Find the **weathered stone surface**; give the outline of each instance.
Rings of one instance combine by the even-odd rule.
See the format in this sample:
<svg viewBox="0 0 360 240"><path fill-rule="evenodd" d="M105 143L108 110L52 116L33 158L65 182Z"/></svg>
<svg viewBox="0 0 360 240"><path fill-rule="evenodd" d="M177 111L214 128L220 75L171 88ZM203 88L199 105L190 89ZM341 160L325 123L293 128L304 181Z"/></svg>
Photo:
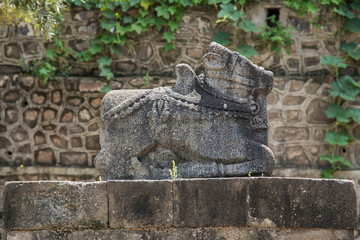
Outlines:
<svg viewBox="0 0 360 240"><path fill-rule="evenodd" d="M314 140L319 140L321 141L325 139L326 134L326 130L324 129L320 129L316 128L314 131Z"/></svg>
<svg viewBox="0 0 360 240"><path fill-rule="evenodd" d="M299 91L303 88L304 84L304 81L298 81L294 80L290 82L290 89L289 87L290 92L295 92Z"/></svg>
<svg viewBox="0 0 360 240"><path fill-rule="evenodd" d="M49 148L44 148L46 149L42 149L35 151L35 160L37 164L42 165L51 165L55 163L55 157L54 152L53 150Z"/></svg>
<svg viewBox="0 0 360 240"><path fill-rule="evenodd" d="M97 32L97 25L94 23L92 23L86 26L79 26L77 30L79 35L92 36L92 37L96 36Z"/></svg>
<svg viewBox="0 0 360 240"><path fill-rule="evenodd" d="M253 227L263 227L320 228L326 228L343 229L356 227L356 197L354 185L352 181L338 180L310 179L305 180L301 179L287 179L286 185L282 178L258 178L251 181L249 187L249 196L250 194L249 206L250 214L248 220L248 224Z"/></svg>
<svg viewBox="0 0 360 240"><path fill-rule="evenodd" d="M174 199L174 225L180 227L225 226L246 226L247 216L247 180L243 179L240 181L234 181L234 179L215 179L197 180L180 180L174 182L174 190L175 194Z"/></svg>
<svg viewBox="0 0 360 240"><path fill-rule="evenodd" d="M92 119L92 116L88 109L84 108L83 110L82 108L79 112L79 121L84 122L86 122Z"/></svg>
<svg viewBox="0 0 360 240"><path fill-rule="evenodd" d="M64 153L60 153L60 163L63 165L69 165L67 166L74 165L87 165L87 155L86 153L76 152L66 152Z"/></svg>
<svg viewBox="0 0 360 240"><path fill-rule="evenodd" d="M204 54L202 49L196 48L190 48L186 50L186 54L190 57L196 59L201 59Z"/></svg>
<svg viewBox="0 0 360 240"><path fill-rule="evenodd" d="M278 122L282 121L282 110L271 110L269 111L268 112L268 120L271 122Z"/></svg>
<svg viewBox="0 0 360 240"><path fill-rule="evenodd" d="M57 110L50 108L45 109L43 112L42 119L43 121L47 121L54 120L55 119L57 114Z"/></svg>
<svg viewBox="0 0 360 240"><path fill-rule="evenodd" d="M251 63L248 59L215 43L211 43L209 52L204 56L205 74L197 77L195 73L187 64L179 64L176 69L177 81L174 88L159 88L151 90L138 90L111 91L103 98L101 119L102 149L96 158L95 165L100 171L104 179L160 179L169 178L168 169L171 165L171 159L179 163L179 177L185 178L202 177L240 176L250 173L257 174L271 174L274 162L274 157L267 145L267 127L266 96L271 91L273 83L273 74Z"/></svg>
<svg viewBox="0 0 360 240"><path fill-rule="evenodd" d="M6 75L2 75L4 76L0 76L0 88L5 88L7 86L7 82L10 82L10 77Z"/></svg>
<svg viewBox="0 0 360 240"><path fill-rule="evenodd" d="M83 133L84 132L84 128L82 126L78 125L77 126L71 127L70 130L71 133L76 133L74 134L79 133Z"/></svg>
<svg viewBox="0 0 360 240"><path fill-rule="evenodd" d="M91 42L87 40L73 40L69 41L69 46L74 50L78 52L84 51L88 50L91 46Z"/></svg>
<svg viewBox="0 0 360 240"><path fill-rule="evenodd" d="M309 129L302 127L284 127L280 126L282 127L276 127L272 136L274 140L281 142L285 141L298 140L305 140L309 139Z"/></svg>
<svg viewBox="0 0 360 240"><path fill-rule="evenodd" d="M61 134L65 136L67 136L67 128L65 125L63 128L62 126L59 130L59 134Z"/></svg>
<svg viewBox="0 0 360 240"><path fill-rule="evenodd" d="M286 59L288 60L286 61L289 67L291 68L298 69L300 65L300 63L299 59L295 58L288 58L290 59Z"/></svg>
<svg viewBox="0 0 360 240"><path fill-rule="evenodd" d="M287 147L285 148L286 158L286 163L292 165L301 165L308 166L309 164L309 160L305 153L303 148L300 146L295 146L293 147Z"/></svg>
<svg viewBox="0 0 360 240"><path fill-rule="evenodd" d="M4 228L9 229L19 229L23 230L30 229L61 229L65 228L69 229L88 228L103 228L107 226L107 216L108 210L107 201L106 184L99 182L86 183L76 182L43 182L10 182L6 183L4 193L5 204L4 211L4 217L5 221Z"/></svg>
<svg viewBox="0 0 360 240"><path fill-rule="evenodd" d="M144 85L144 79L142 78L136 78L129 81L129 83L130 85L136 87L140 87Z"/></svg>
<svg viewBox="0 0 360 240"><path fill-rule="evenodd" d="M146 42L145 43L141 43L137 46L136 47L137 58L142 61L146 61L150 59L153 54L153 50L150 44Z"/></svg>
<svg viewBox="0 0 360 240"><path fill-rule="evenodd" d="M42 125L42 128L46 131L50 131L55 130L57 126L54 124L44 124L46 125Z"/></svg>
<svg viewBox="0 0 360 240"><path fill-rule="evenodd" d="M300 105L304 102L305 98L306 97L300 96L286 96L283 101L283 104L286 105Z"/></svg>
<svg viewBox="0 0 360 240"><path fill-rule="evenodd" d="M92 124L88 127L89 132L90 131L97 131L99 128L98 124L96 123Z"/></svg>
<svg viewBox="0 0 360 240"><path fill-rule="evenodd" d="M39 43L35 42L27 42L23 43L23 48L25 53L29 55L38 54L40 53L40 47Z"/></svg>
<svg viewBox="0 0 360 240"><path fill-rule="evenodd" d="M173 195L172 182L168 181L107 181L107 187L109 198L109 222L110 228L138 228L162 226L163 227L170 227L173 223Z"/></svg>
<svg viewBox="0 0 360 240"><path fill-rule="evenodd" d="M104 86L104 82L99 81L83 80L80 83L79 88L80 92L100 92L103 86Z"/></svg>
<svg viewBox="0 0 360 240"><path fill-rule="evenodd" d="M20 92L17 90L11 90L7 91L4 95L4 102L11 103L13 103L20 99Z"/></svg>
<svg viewBox="0 0 360 240"><path fill-rule="evenodd" d="M286 113L286 120L288 123L292 123L301 122L302 120L302 112L299 110L288 110Z"/></svg>
<svg viewBox="0 0 360 240"><path fill-rule="evenodd" d="M71 147L73 148L77 148L82 147L82 142L81 137L72 137L71 140Z"/></svg>
<svg viewBox="0 0 360 240"><path fill-rule="evenodd" d="M120 62L116 62L115 65L115 71L120 74L121 74L128 73L126 74L133 73L136 69L136 64L130 61L122 61Z"/></svg>
<svg viewBox="0 0 360 240"><path fill-rule="evenodd" d="M10 58L19 59L21 55L21 51L20 46L16 43L9 43L11 44L6 44L4 49L5 57Z"/></svg>
<svg viewBox="0 0 360 240"><path fill-rule="evenodd" d="M5 137L0 136L0 149L2 149L6 148L11 145L11 142Z"/></svg>
<svg viewBox="0 0 360 240"><path fill-rule="evenodd" d="M327 240L331 239L342 240L347 240L354 239L354 235L352 230L309 229L282 229L260 228L217 227L208 227L206 228L151 228L144 230L111 229L105 230L89 230L63 231L47 230L25 231L11 231L7 233L7 240L27 240L40 239L55 240L90 239L98 240L107 239L155 240L181 240L186 239L207 240L211 239L226 240L237 240L256 239L277 240L281 239L302 240Z"/></svg>
<svg viewBox="0 0 360 240"><path fill-rule="evenodd" d="M64 109L61 116L60 121L60 122L67 123L71 123L73 121L74 113L72 110L68 109Z"/></svg>
<svg viewBox="0 0 360 240"><path fill-rule="evenodd" d="M5 121L9 123L10 124L14 123L18 121L19 110L16 108L11 107L6 109L5 110Z"/></svg>
<svg viewBox="0 0 360 240"><path fill-rule="evenodd" d="M20 142L28 139L29 136L27 131L21 126L18 126L14 128L10 131L10 135L12 139L16 142Z"/></svg>
<svg viewBox="0 0 360 240"><path fill-rule="evenodd" d="M37 109L29 109L23 113L23 120L25 124L31 128L34 128L37 124L38 116L39 114L39 110Z"/></svg>
<svg viewBox="0 0 360 240"><path fill-rule="evenodd" d="M17 25L16 30L16 35L18 36L27 37L34 36L35 32L32 25L29 23L25 22L21 22Z"/></svg>
<svg viewBox="0 0 360 240"><path fill-rule="evenodd" d="M169 65L175 62L176 62L179 57L181 53L181 49L180 48L172 49L174 50L165 51L165 49L164 48L160 48L159 51L159 53L163 62L165 65Z"/></svg>
<svg viewBox="0 0 360 240"><path fill-rule="evenodd" d="M34 77L32 76L24 76L19 78L19 83L20 87L27 91L28 91L34 87L35 81Z"/></svg>
<svg viewBox="0 0 360 240"><path fill-rule="evenodd" d="M315 82L311 82L305 90L305 92L311 94L315 94L317 91L321 86L321 84Z"/></svg>
<svg viewBox="0 0 360 240"><path fill-rule="evenodd" d="M73 17L74 20L82 21L84 20L88 20L92 19L96 16L94 11L79 11L81 12L77 12Z"/></svg>
<svg viewBox="0 0 360 240"><path fill-rule="evenodd" d="M86 149L91 150L100 150L101 146L100 148L99 139L99 135L94 135L96 136L88 136L85 138L86 144Z"/></svg>
<svg viewBox="0 0 360 240"><path fill-rule="evenodd" d="M34 141L35 145L40 145L46 143L46 139L44 134L42 132L38 131L34 134Z"/></svg>
<svg viewBox="0 0 360 240"><path fill-rule="evenodd" d="M273 92L271 92L267 97L267 101L268 105L276 105L274 104L278 103L279 99L279 95L277 93Z"/></svg>
<svg viewBox="0 0 360 240"><path fill-rule="evenodd" d="M72 97L67 97L66 99L66 103L73 106L78 106L84 102L84 99L82 97L70 96Z"/></svg>
<svg viewBox="0 0 360 240"><path fill-rule="evenodd" d="M89 102L92 107L96 109L100 108L101 104L101 101L102 99L98 97L99 98L90 98Z"/></svg>
<svg viewBox="0 0 360 240"><path fill-rule="evenodd" d="M296 28L297 32L302 33L309 33L311 28L310 23L307 19L303 19L290 16L292 17L289 17L290 22L292 26Z"/></svg>
<svg viewBox="0 0 360 240"><path fill-rule="evenodd" d="M46 99L46 94L44 93L38 92L36 92L31 95L31 99L34 104L39 105L44 104L47 98Z"/></svg>
<svg viewBox="0 0 360 240"><path fill-rule="evenodd" d="M306 119L308 123L313 124L326 124L331 122L331 120L327 119L325 112L329 104L330 103L323 101L325 100L317 99L313 99L308 105L306 109Z"/></svg>
<svg viewBox="0 0 360 240"><path fill-rule="evenodd" d="M62 100L62 94L61 90L54 90L56 91L52 91L51 94L51 101L53 104L60 105Z"/></svg>
<svg viewBox="0 0 360 240"><path fill-rule="evenodd" d="M26 153L24 154L31 153L31 149L30 144L26 144L18 147L18 151L21 153Z"/></svg>
<svg viewBox="0 0 360 240"><path fill-rule="evenodd" d="M53 135L51 136L50 137L52 143L53 143L55 147L65 149L68 147L68 142L64 139L58 136L54 135Z"/></svg>
<svg viewBox="0 0 360 240"><path fill-rule="evenodd" d="M318 65L320 63L320 59L319 56L314 56L310 57L306 57L304 60L305 65L306 67L310 67Z"/></svg>
<svg viewBox="0 0 360 240"><path fill-rule="evenodd" d="M6 126L5 126L1 124L0 125L0 133L6 132L7 130Z"/></svg>

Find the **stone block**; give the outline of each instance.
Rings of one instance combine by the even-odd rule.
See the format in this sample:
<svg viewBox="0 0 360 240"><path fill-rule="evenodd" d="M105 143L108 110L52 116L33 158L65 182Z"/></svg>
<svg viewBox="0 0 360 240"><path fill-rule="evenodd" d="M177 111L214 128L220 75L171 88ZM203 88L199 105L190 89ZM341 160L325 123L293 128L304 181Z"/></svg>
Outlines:
<svg viewBox="0 0 360 240"><path fill-rule="evenodd" d="M92 119L92 115L88 109L86 108L84 108L80 110L79 113L79 121L82 122L86 122Z"/></svg>
<svg viewBox="0 0 360 240"><path fill-rule="evenodd" d="M38 42L26 42L24 43L23 44L23 48L25 53L29 55L35 55L40 53L40 46Z"/></svg>
<svg viewBox="0 0 360 240"><path fill-rule="evenodd" d="M101 90L104 85L104 83L100 81L82 80L79 85L79 88L80 92L100 92Z"/></svg>
<svg viewBox="0 0 360 240"><path fill-rule="evenodd" d="M298 81L294 80L290 82L290 89L289 87L290 92L295 92L299 91L303 88L304 84L304 81Z"/></svg>
<svg viewBox="0 0 360 240"><path fill-rule="evenodd" d="M14 128L10 131L11 138L16 142L21 142L28 139L29 137L29 135L27 131L21 126L18 126Z"/></svg>
<svg viewBox="0 0 360 240"><path fill-rule="evenodd" d="M173 223L173 190L171 181L107 181L107 188L109 199L109 224L110 228L134 228L157 227L170 227Z"/></svg>
<svg viewBox="0 0 360 240"><path fill-rule="evenodd" d="M40 149L36 151L35 152L35 158L36 164L43 165L51 165L55 163L55 157L54 152L53 150L49 148L44 148L46 149Z"/></svg>
<svg viewBox="0 0 360 240"><path fill-rule="evenodd" d="M68 109L64 109L61 116L60 121L60 122L65 123L71 123L73 121L74 113L72 110Z"/></svg>
<svg viewBox="0 0 360 240"><path fill-rule="evenodd" d="M5 45L4 50L5 57L8 58L19 59L21 55L21 51L20 46L16 43L10 43Z"/></svg>
<svg viewBox="0 0 360 240"><path fill-rule="evenodd" d="M289 110L287 111L286 112L286 120L288 123L292 123L301 122L302 120L302 112L299 110Z"/></svg>
<svg viewBox="0 0 360 240"><path fill-rule="evenodd" d="M356 223L357 210L356 203L356 193L353 181L341 180L306 179L262 178L253 178L249 184L249 214L248 225L254 227L302 228L347 229L356 228Z"/></svg>
<svg viewBox="0 0 360 240"><path fill-rule="evenodd" d="M151 58L153 54L153 50L150 44L151 43L144 42L146 43L141 43L135 47L136 49L137 54L137 58L142 61L146 61L150 59Z"/></svg>
<svg viewBox="0 0 360 240"><path fill-rule="evenodd" d="M312 67L318 65L320 63L320 59L319 56L314 56L310 57L306 57L304 58L304 62L306 67Z"/></svg>
<svg viewBox="0 0 360 240"><path fill-rule="evenodd" d="M44 134L42 132L38 131L34 134L34 140L35 146L40 145L46 143L46 139Z"/></svg>
<svg viewBox="0 0 360 240"><path fill-rule="evenodd" d="M52 92L51 95L51 101L53 104L60 105L62 101L62 91L60 90L56 90Z"/></svg>
<svg viewBox="0 0 360 240"><path fill-rule="evenodd" d="M20 76L19 83L20 87L27 91L28 91L34 87L35 81L34 77L32 76L22 76L21 78Z"/></svg>
<svg viewBox="0 0 360 240"><path fill-rule="evenodd" d="M94 23L92 23L86 26L79 26L77 30L79 35L89 36L91 37L95 37L97 33L97 25Z"/></svg>
<svg viewBox="0 0 360 240"><path fill-rule="evenodd" d="M20 92L17 90L11 90L7 91L4 95L4 102L9 103L13 103L19 100L20 98Z"/></svg>
<svg viewBox="0 0 360 240"><path fill-rule="evenodd" d="M16 108L10 107L5 109L5 121L9 123L10 124L12 124L18 121L19 110Z"/></svg>
<svg viewBox="0 0 360 240"><path fill-rule="evenodd" d="M313 99L308 105L306 109L306 119L308 123L313 124L327 124L331 123L332 120L327 118L325 112L325 111L328 107L329 103L323 100L319 99Z"/></svg>
<svg viewBox="0 0 360 240"><path fill-rule="evenodd" d="M321 84L315 82L311 82L305 90L305 92L311 94L315 94L317 91L321 86Z"/></svg>
<svg viewBox="0 0 360 240"><path fill-rule="evenodd" d="M274 129L274 133L272 135L273 139L279 142L289 141L294 140L305 140L309 139L309 129L305 127L287 127L279 126L281 127L277 127Z"/></svg>
<svg viewBox="0 0 360 240"><path fill-rule="evenodd" d="M100 148L99 137L99 135L95 135L93 136L87 136L85 139L86 145L86 149L91 150L100 150L101 146Z"/></svg>
<svg viewBox="0 0 360 240"><path fill-rule="evenodd" d="M81 97L73 96L68 97L66 99L66 103L72 106L78 106L84 102L84 99Z"/></svg>
<svg viewBox="0 0 360 240"><path fill-rule="evenodd" d="M142 240L182 240L186 239L207 240L211 239L226 240L242 240L251 239L284 240L288 239L295 240L327 240L331 239L342 240L347 240L354 239L354 235L352 230L334 230L312 229L281 229L259 228L240 228L228 227L214 228L210 227L208 228L151 228L144 230L139 229L135 230L118 229L98 230L77 230L73 231L65 230L57 230L15 231L11 231L7 233L7 240L31 240L35 239L58 240L91 239L96 240L100 240L104 239L109 240L121 239Z"/></svg>
<svg viewBox="0 0 360 240"><path fill-rule="evenodd" d="M247 200L247 179L242 178L234 179L231 178L227 179L221 178L223 179L202 179L180 180L174 182L174 225L178 227L199 227L210 226L214 227L221 226L246 226L248 205Z"/></svg>
<svg viewBox="0 0 360 240"><path fill-rule="evenodd" d="M304 102L305 98L306 97L300 96L286 96L283 101L283 104L286 105L300 105Z"/></svg>
<svg viewBox="0 0 360 240"><path fill-rule="evenodd" d="M53 136L50 136L51 141L54 145L55 147L64 149L68 148L68 141L56 135L51 135Z"/></svg>
<svg viewBox="0 0 360 240"><path fill-rule="evenodd" d="M11 145L11 142L5 137L0 136L0 149L4 149Z"/></svg>
<svg viewBox="0 0 360 240"><path fill-rule="evenodd" d="M4 191L4 228L9 230L48 229L55 229L102 228L107 227L107 221L108 205L106 187L106 183L102 182L83 183L79 182L67 182L42 181L38 182L10 182L6 183Z"/></svg>
<svg viewBox="0 0 360 240"><path fill-rule="evenodd" d="M45 108L43 112L42 119L44 121L49 121L54 120L57 114L57 110L50 108L46 108L46 110Z"/></svg>
<svg viewBox="0 0 360 240"><path fill-rule="evenodd" d="M39 92L35 92L31 95L31 99L34 104L39 105L40 105L45 103L47 98L45 93Z"/></svg>
<svg viewBox="0 0 360 240"><path fill-rule="evenodd" d="M86 153L78 152L63 152L65 153L60 153L60 163L63 165L69 166L74 165L87 165L87 155Z"/></svg>

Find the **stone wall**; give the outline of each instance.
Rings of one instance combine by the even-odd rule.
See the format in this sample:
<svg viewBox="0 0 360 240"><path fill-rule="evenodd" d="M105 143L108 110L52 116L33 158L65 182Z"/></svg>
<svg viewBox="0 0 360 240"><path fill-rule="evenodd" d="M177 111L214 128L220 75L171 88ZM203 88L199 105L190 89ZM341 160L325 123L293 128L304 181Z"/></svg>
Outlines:
<svg viewBox="0 0 360 240"><path fill-rule="evenodd" d="M237 239L345 239L354 239L354 229L356 225L356 194L353 182L346 180L326 180L260 177L260 178L195 179L168 181L107 181L86 183L80 182L10 182L5 185L4 216L5 239L14 240L47 239L51 240L64 239L193 239L222 239L226 240Z"/></svg>

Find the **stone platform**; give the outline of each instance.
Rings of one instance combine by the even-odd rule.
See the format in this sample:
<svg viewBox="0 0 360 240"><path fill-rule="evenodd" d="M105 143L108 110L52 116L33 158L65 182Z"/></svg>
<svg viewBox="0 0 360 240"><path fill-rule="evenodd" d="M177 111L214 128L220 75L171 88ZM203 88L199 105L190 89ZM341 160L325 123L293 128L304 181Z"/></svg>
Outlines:
<svg viewBox="0 0 360 240"><path fill-rule="evenodd" d="M101 182L68 182L48 181L26 182L9 182L5 185L4 200L4 226L7 240L60 239L228 239L353 239L353 231L357 223L356 196L354 183L346 180L334 180L290 178L249 177L251 178L181 179L173 181L163 180L124 180Z"/></svg>

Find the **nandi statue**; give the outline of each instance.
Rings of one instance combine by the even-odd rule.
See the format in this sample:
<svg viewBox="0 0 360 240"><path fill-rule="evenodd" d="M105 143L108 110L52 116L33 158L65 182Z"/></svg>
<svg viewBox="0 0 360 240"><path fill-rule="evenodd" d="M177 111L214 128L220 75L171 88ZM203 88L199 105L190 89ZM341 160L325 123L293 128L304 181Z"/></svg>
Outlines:
<svg viewBox="0 0 360 240"><path fill-rule="evenodd" d="M170 178L169 170L174 160L178 168L178 178L196 178L245 176L249 174L254 175L270 175L274 165L274 156L267 144L267 128L266 95L270 93L273 85L273 74L254 64L245 57L214 42L210 44L209 52L203 57L205 72L198 77L188 64L180 64L176 66L177 81L173 88L163 87L147 90L125 90L111 91L103 98L101 109L101 133L100 138L101 150L95 160L95 165L104 179L161 179Z"/></svg>

